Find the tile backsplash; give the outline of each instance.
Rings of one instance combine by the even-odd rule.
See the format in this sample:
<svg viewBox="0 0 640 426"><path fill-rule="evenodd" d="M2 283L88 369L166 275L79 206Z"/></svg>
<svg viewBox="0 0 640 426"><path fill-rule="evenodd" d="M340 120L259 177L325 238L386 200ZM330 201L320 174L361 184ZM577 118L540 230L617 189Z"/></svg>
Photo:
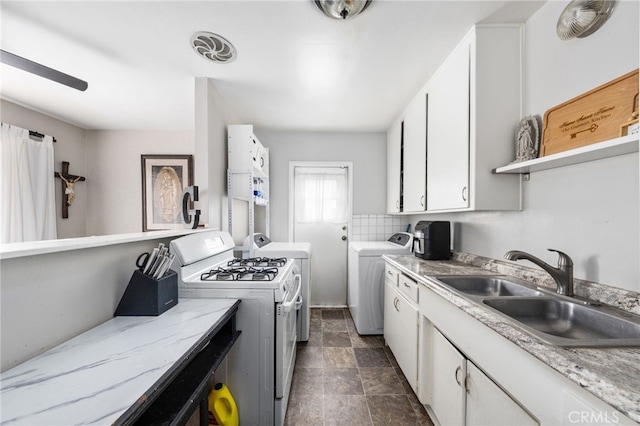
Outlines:
<svg viewBox="0 0 640 426"><path fill-rule="evenodd" d="M406 231L409 221L406 217L402 217L386 215L352 215L352 236L351 241L384 241L391 237L394 233Z"/></svg>

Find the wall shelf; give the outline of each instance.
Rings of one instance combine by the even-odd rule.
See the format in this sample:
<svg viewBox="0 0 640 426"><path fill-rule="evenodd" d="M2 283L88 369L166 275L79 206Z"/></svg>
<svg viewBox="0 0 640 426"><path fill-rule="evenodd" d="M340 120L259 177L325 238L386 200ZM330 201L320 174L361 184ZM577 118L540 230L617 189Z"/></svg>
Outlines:
<svg viewBox="0 0 640 426"><path fill-rule="evenodd" d="M637 152L639 151L639 139L637 134L634 134L593 144L586 146L554 154L539 158L499 167L492 171L496 174L523 174L576 164Z"/></svg>

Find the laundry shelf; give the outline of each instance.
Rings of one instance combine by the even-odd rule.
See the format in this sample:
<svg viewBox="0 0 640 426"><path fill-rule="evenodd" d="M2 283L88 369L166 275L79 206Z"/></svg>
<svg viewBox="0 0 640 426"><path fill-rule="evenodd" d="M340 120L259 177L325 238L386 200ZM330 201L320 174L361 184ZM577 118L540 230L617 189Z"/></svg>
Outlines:
<svg viewBox="0 0 640 426"><path fill-rule="evenodd" d="M523 174L576 164L621 155L637 152L639 151L639 139L637 134L621 137L554 154L539 158L499 167L492 171L496 174Z"/></svg>

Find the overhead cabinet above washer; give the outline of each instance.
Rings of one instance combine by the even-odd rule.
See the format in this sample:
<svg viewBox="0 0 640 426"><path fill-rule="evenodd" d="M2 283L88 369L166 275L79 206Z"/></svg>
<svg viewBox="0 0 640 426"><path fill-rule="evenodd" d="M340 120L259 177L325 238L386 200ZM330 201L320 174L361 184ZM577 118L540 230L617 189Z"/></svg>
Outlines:
<svg viewBox="0 0 640 426"><path fill-rule="evenodd" d="M505 179L492 173L493 169L515 159L515 128L521 117L521 91L523 27L519 24L476 26L470 31L414 99L405 112L394 124L388 133L388 213L404 213L491 210L521 210L521 182L518 177ZM404 132L397 131L403 126Z"/></svg>

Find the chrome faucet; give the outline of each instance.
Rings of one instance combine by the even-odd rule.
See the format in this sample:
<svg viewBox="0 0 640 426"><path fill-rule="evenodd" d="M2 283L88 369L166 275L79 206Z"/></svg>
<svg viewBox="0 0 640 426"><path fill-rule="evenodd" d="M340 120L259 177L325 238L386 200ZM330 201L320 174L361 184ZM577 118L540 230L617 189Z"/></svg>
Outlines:
<svg viewBox="0 0 640 426"><path fill-rule="evenodd" d="M536 257L525 252L515 250L506 252L504 256L506 259L515 261L523 259L527 260L539 266L551 275L557 286L557 293L572 297L574 296L573 285L573 260L567 255L560 251L552 249L547 250L559 253L558 266L559 267L555 268Z"/></svg>

